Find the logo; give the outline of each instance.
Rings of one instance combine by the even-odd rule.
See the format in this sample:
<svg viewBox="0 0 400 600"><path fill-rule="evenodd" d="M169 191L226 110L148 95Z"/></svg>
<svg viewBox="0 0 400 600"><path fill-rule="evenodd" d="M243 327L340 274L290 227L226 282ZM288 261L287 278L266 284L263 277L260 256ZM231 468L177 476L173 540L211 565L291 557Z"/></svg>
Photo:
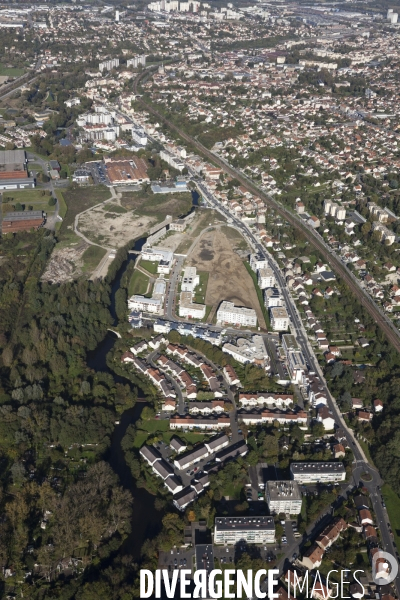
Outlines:
<svg viewBox="0 0 400 600"><path fill-rule="evenodd" d="M380 550L374 554L372 561L372 574L374 582L378 585L386 585L394 581L397 576L399 568L397 560L389 553Z"/></svg>

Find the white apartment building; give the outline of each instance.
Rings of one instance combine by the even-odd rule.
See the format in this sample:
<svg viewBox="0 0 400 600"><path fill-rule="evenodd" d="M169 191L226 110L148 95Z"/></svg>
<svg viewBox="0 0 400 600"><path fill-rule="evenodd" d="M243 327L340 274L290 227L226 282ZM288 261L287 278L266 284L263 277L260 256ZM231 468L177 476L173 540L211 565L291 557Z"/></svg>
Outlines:
<svg viewBox="0 0 400 600"><path fill-rule="evenodd" d="M346 473L343 463L339 462L293 462L290 467L291 478L301 484L312 483L336 482L345 481Z"/></svg>
<svg viewBox="0 0 400 600"><path fill-rule="evenodd" d="M157 273L162 274L169 274L174 258L173 252L159 248L149 248L143 248L141 252L142 259L155 262L158 262Z"/></svg>
<svg viewBox="0 0 400 600"><path fill-rule="evenodd" d="M331 200L325 200L324 203L324 212L326 216L333 216L336 220L341 221L345 219L346 217L346 209L338 204L339 203L334 202Z"/></svg>
<svg viewBox="0 0 400 600"><path fill-rule="evenodd" d="M284 513L292 515L296 515L301 513L302 503L302 496L297 481L268 481L266 485L266 500L271 514L275 514Z"/></svg>
<svg viewBox="0 0 400 600"><path fill-rule="evenodd" d="M145 132L142 127L133 126L132 129L132 140L137 144L140 146L146 146L148 140L147 136Z"/></svg>
<svg viewBox="0 0 400 600"><path fill-rule="evenodd" d="M116 59L112 59L104 61L99 63L99 71L103 72L105 70L109 71L114 68L119 66L119 58L114 58Z"/></svg>
<svg viewBox="0 0 400 600"><path fill-rule="evenodd" d="M372 225L372 229L373 231L377 231L380 233L380 237L381 241L383 241L388 242L388 246L394 243L396 239L396 237L395 233L384 225L378 222L373 222Z"/></svg>
<svg viewBox="0 0 400 600"><path fill-rule="evenodd" d="M193 292L181 292L180 296L179 309L179 316L185 318L204 319L206 310L206 305L194 303L193 300Z"/></svg>
<svg viewBox="0 0 400 600"><path fill-rule="evenodd" d="M181 283L181 292L193 292L195 287L199 284L199 276L197 275L197 271L196 267L185 267Z"/></svg>
<svg viewBox="0 0 400 600"><path fill-rule="evenodd" d="M276 282L275 277L273 271L270 267L264 267L266 268L259 269L258 272L258 282L259 286L261 289L270 288L274 287L274 286Z"/></svg>
<svg viewBox="0 0 400 600"><path fill-rule="evenodd" d="M275 525L273 517L261 516L246 517L216 517L214 531L214 544L233 545L240 541L244 541L250 544L266 544L275 542Z"/></svg>
<svg viewBox="0 0 400 600"><path fill-rule="evenodd" d="M280 307L284 305L284 302L282 298L278 289L274 287L264 289L264 303L266 308Z"/></svg>
<svg viewBox="0 0 400 600"><path fill-rule="evenodd" d="M166 162L167 164L176 169L180 171L184 169L185 165L183 161L164 150L160 150L160 158Z"/></svg>
<svg viewBox="0 0 400 600"><path fill-rule="evenodd" d="M139 295L132 295L128 300L128 307L130 310L141 311L158 314L163 314L163 300L159 298L147 298L143 296Z"/></svg>
<svg viewBox="0 0 400 600"><path fill-rule="evenodd" d="M146 64L146 55L139 55L141 56L136 56L132 58L127 60L127 65L128 67L131 66L134 68L136 68L140 65L145 66Z"/></svg>
<svg viewBox="0 0 400 600"><path fill-rule="evenodd" d="M285 307L270 307L271 326L274 331L286 331L289 329L289 325L290 321L287 311Z"/></svg>
<svg viewBox="0 0 400 600"><path fill-rule="evenodd" d="M253 271L257 272L258 270L266 268L269 266L268 260L263 256L256 254L251 254L250 257L250 265Z"/></svg>
<svg viewBox="0 0 400 600"><path fill-rule="evenodd" d="M220 306L217 312L217 321L221 323L229 323L234 325L255 327L257 323L257 318L255 310L253 309L242 307L237 307L231 302L227 301L223 301Z"/></svg>

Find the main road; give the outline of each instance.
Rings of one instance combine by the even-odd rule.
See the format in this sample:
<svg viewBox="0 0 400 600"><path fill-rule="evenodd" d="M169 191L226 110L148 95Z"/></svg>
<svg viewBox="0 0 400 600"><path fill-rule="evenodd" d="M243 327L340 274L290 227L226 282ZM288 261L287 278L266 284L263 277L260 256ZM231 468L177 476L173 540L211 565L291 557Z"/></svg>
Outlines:
<svg viewBox="0 0 400 600"><path fill-rule="evenodd" d="M227 218L233 221L238 229L240 230L256 252L267 259L273 270L277 283L281 290L291 322L291 330L295 335L299 346L307 362L309 370L319 375L322 387L327 398L329 407L338 426L342 427L345 433L345 438L354 455L353 468L353 476L356 487L364 476L363 486L367 487L376 517L376 526L381 532L382 545L384 550L394 555L396 550L390 532L389 516L383 506L383 502L380 491L380 485L383 483L379 474L369 463L353 432L347 425L343 418L335 399L331 395L327 386L320 366L309 343L307 335L296 306L287 288L285 280L279 267L273 258L265 249L247 226L229 213L225 207L219 203L203 182L196 182L203 195L212 206ZM283 568L285 560L289 558L298 547L290 547L278 567ZM400 591L400 574L394 581L398 596Z"/></svg>
<svg viewBox="0 0 400 600"><path fill-rule="evenodd" d="M389 530L390 526L383 508L378 486L382 483L379 473L370 465L362 449L355 438L351 429L347 426L335 401L328 390L320 367L309 344L307 336L298 312L288 291L280 269L248 227L229 213L225 207L219 203L202 182L198 181L198 185L210 204L235 223L236 226L257 252L267 257L270 262L284 298L291 321L291 325L296 334L297 341L308 363L309 370L319 374L327 396L328 404L337 424L343 428L347 442L354 454L353 477L357 485L362 473L372 480L364 483L369 491L372 504L378 521L377 525L381 532L383 550L394 554L393 544ZM134 90L145 110L151 113L209 160L220 167L224 172L236 179L251 193L262 198L279 214L303 234L306 239L316 248L336 273L338 273L385 334L396 350L400 352L400 334L388 317L379 308L353 275L321 237L298 217L290 212L273 198L261 190L241 172L232 167L224 160L212 152L165 117L150 104L145 102L140 96L138 89L139 81L149 72L143 71L134 82ZM400 597L400 573L393 582Z"/></svg>
<svg viewBox="0 0 400 600"><path fill-rule="evenodd" d="M138 89L141 79L149 74L149 70L145 70L134 80L134 91L145 110L156 116L160 121L164 123L190 145L195 147L200 153L232 177L236 179L249 191L253 194L260 197L295 228L301 231L304 236L320 253L345 282L385 334L396 350L400 352L400 333L388 317L375 303L353 274L349 271L340 258L324 241L321 236L305 223L302 219L285 208L271 196L258 188L251 180L240 171L234 168L223 159L203 146L199 141L188 134L164 116L149 103L141 98Z"/></svg>

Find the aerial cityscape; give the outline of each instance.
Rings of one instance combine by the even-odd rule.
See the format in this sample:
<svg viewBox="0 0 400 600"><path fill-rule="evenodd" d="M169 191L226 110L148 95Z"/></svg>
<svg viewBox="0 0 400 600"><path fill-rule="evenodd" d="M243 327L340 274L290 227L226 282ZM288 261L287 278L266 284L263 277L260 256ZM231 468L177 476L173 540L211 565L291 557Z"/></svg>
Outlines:
<svg viewBox="0 0 400 600"><path fill-rule="evenodd" d="M223 573L276 568L278 599L343 597L388 600L400 598L400 576L383 554L400 561L400 14L400 5L384 1L224 0L112 0L46 0L40 3L11 0L0 6L0 598L44 600L128 600L140 597L139 571L164 569L171 581L218 569L223 599L231 597ZM267 573L259 589L270 590ZM292 581L304 582L302 593Z"/></svg>

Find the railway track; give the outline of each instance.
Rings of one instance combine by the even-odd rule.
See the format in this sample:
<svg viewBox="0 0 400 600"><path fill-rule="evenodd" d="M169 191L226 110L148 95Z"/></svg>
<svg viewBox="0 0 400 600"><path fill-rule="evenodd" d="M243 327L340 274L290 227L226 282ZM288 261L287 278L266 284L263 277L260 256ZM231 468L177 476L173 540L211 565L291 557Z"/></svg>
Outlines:
<svg viewBox="0 0 400 600"><path fill-rule="evenodd" d="M320 253L347 285L384 333L389 341L398 352L400 352L400 334L389 319L385 317L367 293L353 279L347 268L341 262L318 238L316 234L312 233L303 222L281 206L278 202L261 190L243 175L205 147L196 139L190 136L160 113L140 97L138 98L144 109L155 116L183 139L196 148L199 152L213 163L219 166L226 173L236 179L250 192L260 197L271 207L294 227L300 231L304 236ZM143 77L149 75L149 71L143 71L134 82L134 88L135 94L139 95L138 88L140 82Z"/></svg>

